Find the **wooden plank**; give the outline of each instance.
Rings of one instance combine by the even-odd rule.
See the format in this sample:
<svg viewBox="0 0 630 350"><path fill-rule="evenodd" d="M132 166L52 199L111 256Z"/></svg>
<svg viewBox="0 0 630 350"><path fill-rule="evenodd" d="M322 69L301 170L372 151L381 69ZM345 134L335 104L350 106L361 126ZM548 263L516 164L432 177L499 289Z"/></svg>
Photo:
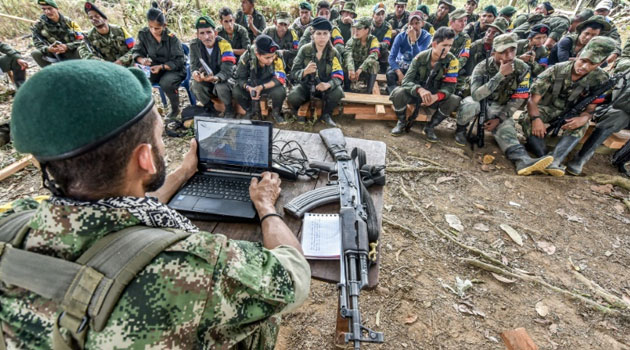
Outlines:
<svg viewBox="0 0 630 350"><path fill-rule="evenodd" d="M260 104L261 116L265 117L269 115L269 109L268 111L269 104L267 99L263 98L260 99Z"/></svg>
<svg viewBox="0 0 630 350"><path fill-rule="evenodd" d="M381 115L381 116L385 114L385 106L381 104L377 104L376 106L375 104L375 114L377 115ZM378 83L376 83L373 88L372 95L375 96L381 96L380 91L380 87L379 89Z"/></svg>
<svg viewBox="0 0 630 350"><path fill-rule="evenodd" d="M33 155L28 155L15 162L0 170L0 181L1 181L10 176L25 168L25 167L29 165L33 159Z"/></svg>
<svg viewBox="0 0 630 350"><path fill-rule="evenodd" d="M377 78L376 81L380 83L386 83L387 81L386 74L377 74Z"/></svg>
<svg viewBox="0 0 630 350"><path fill-rule="evenodd" d="M388 109L385 114L381 115L369 114L355 114L355 119L358 120L382 120L386 121L391 120L397 120L397 118L394 112Z"/></svg>
<svg viewBox="0 0 630 350"><path fill-rule="evenodd" d="M374 112L374 107L370 105L352 104L348 104L350 105L344 105L343 109L343 113L346 114L373 114Z"/></svg>
<svg viewBox="0 0 630 350"><path fill-rule="evenodd" d="M503 340L508 350L538 350L538 346L536 345L528 334L525 328L517 328L517 329L505 331L506 332L501 333L501 337Z"/></svg>
<svg viewBox="0 0 630 350"><path fill-rule="evenodd" d="M430 116L427 113L427 109L421 106L416 121L422 122L423 121L428 121ZM415 107L415 105L407 105L406 114L408 118L413 114Z"/></svg>
<svg viewBox="0 0 630 350"><path fill-rule="evenodd" d="M613 134L608 138L605 140L603 144L607 147L613 149L621 149L630 138L630 130L621 130L621 131Z"/></svg>
<svg viewBox="0 0 630 350"><path fill-rule="evenodd" d="M389 100L389 96L383 95L376 96L372 94L365 94L357 93L345 92L345 96L342 100L342 103L346 104L355 103L360 104L375 105L380 104L389 106L393 103Z"/></svg>

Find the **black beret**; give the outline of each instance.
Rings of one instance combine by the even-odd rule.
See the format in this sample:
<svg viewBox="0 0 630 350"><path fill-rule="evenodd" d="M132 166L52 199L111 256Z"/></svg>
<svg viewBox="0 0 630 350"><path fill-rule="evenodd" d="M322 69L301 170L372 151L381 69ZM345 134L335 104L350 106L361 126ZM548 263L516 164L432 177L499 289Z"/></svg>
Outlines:
<svg viewBox="0 0 630 350"><path fill-rule="evenodd" d="M332 25L329 20L323 17L316 17L313 21L311 25L313 28L313 30L323 30L332 31Z"/></svg>
<svg viewBox="0 0 630 350"><path fill-rule="evenodd" d="M546 10L548 15L552 14L554 12L554 8L553 7L549 1L545 1L544 3L543 1L543 5L545 9Z"/></svg>
<svg viewBox="0 0 630 350"><path fill-rule="evenodd" d="M550 31L550 27L544 24L536 24L530 28L530 32L527 38L531 38L538 34L545 34L549 35Z"/></svg>
<svg viewBox="0 0 630 350"><path fill-rule="evenodd" d="M273 41L273 39L267 35L263 34L262 34L257 37L256 36L255 43L256 51L260 54L267 54L277 52L275 51L279 49L279 45Z"/></svg>
<svg viewBox="0 0 630 350"><path fill-rule="evenodd" d="M86 2L84 6L84 9L87 15L89 12L90 11L94 11L98 13L99 15L105 19L107 19L107 17L97 6L90 2Z"/></svg>
<svg viewBox="0 0 630 350"><path fill-rule="evenodd" d="M325 8L330 9L330 7L331 7L329 2L325 0L321 0L317 5L317 10L322 9L320 8Z"/></svg>

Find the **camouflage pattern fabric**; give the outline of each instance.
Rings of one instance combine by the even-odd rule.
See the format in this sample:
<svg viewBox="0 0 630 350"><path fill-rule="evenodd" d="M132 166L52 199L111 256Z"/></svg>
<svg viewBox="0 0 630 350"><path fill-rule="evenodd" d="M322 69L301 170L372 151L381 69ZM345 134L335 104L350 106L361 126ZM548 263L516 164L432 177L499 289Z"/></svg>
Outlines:
<svg viewBox="0 0 630 350"><path fill-rule="evenodd" d="M402 28L406 25L409 21L410 12L405 10L402 15L401 18L396 17L395 11L386 15L385 21L389 23L392 29L392 30L396 30L400 33Z"/></svg>
<svg viewBox="0 0 630 350"><path fill-rule="evenodd" d="M481 22L470 22L469 18L469 23L464 30L464 31L470 38L472 42L483 38L488 27L486 25L486 27L482 29L480 23Z"/></svg>
<svg viewBox="0 0 630 350"><path fill-rule="evenodd" d="M620 54L621 50L621 39L620 35L616 26L610 17L606 17L606 19L611 26L611 28L609 31L601 33L600 35L612 38L613 39L619 44L619 45L618 49L613 53Z"/></svg>
<svg viewBox="0 0 630 350"><path fill-rule="evenodd" d="M280 55L285 62L285 66L289 69L292 67L294 59L297 54L299 42L299 38L295 32L295 31L289 28L284 37L280 38L277 33L277 30L275 26L270 26L265 29L262 33L271 37L275 43L279 45L281 50Z"/></svg>
<svg viewBox="0 0 630 350"><path fill-rule="evenodd" d="M555 16L551 16L544 19L542 23L547 25L551 30L548 36L556 42L560 40L564 34L568 32L568 29L570 25L571 21L568 17L561 15L557 15Z"/></svg>
<svg viewBox="0 0 630 350"><path fill-rule="evenodd" d="M374 35L369 34L366 39L366 45L362 45L361 40L357 40L354 38L350 39L346 45L343 62L347 71L355 71L359 69L369 74L377 74L379 69L378 59L380 54L380 47L378 39Z"/></svg>
<svg viewBox="0 0 630 350"><path fill-rule="evenodd" d="M248 21L250 20L246 17L253 16L253 23L260 33L266 28L266 21L264 16L258 11L255 8L252 15L247 15L241 10L238 11L236 15L235 22L243 27L247 30L250 41L253 42L256 37L253 32L249 27Z"/></svg>
<svg viewBox="0 0 630 350"><path fill-rule="evenodd" d="M428 16L427 22L431 24L435 30L439 29L441 27L447 27L449 24L449 16L447 13L442 19L438 19L436 14L435 13Z"/></svg>
<svg viewBox="0 0 630 350"><path fill-rule="evenodd" d="M111 62L120 61L125 66L129 66L133 63L132 56L132 49L135 43L134 38L123 28L115 25L109 24L109 32L103 36L93 27L86 36L86 40L92 48L92 52L88 47L88 43L84 42L78 49L82 59L100 59Z"/></svg>
<svg viewBox="0 0 630 350"><path fill-rule="evenodd" d="M535 57L534 57L533 61L527 62L530 68L531 73L533 78L537 77L541 73L548 67L548 57L549 53L547 49L543 46L532 49L529 45L529 39L523 39L518 41L518 44L516 52L516 58L528 52L533 51Z"/></svg>
<svg viewBox="0 0 630 350"><path fill-rule="evenodd" d="M479 14L471 13L473 14L468 14L467 19L468 23L473 23L478 21L480 17Z"/></svg>
<svg viewBox="0 0 630 350"><path fill-rule="evenodd" d="M303 301L309 291L301 281L300 274L310 274L307 263L294 248L283 246L268 251L258 243L228 240L225 236L203 232L198 232L171 246L157 256L126 288L114 309L104 330L100 332L88 331L85 349L135 349L158 348L180 349L189 348L222 349L237 348L273 350L275 344L280 313L290 311ZM0 218L12 213L38 208L29 224L30 230L24 241L24 249L37 253L74 261L101 237L127 227L139 225L140 220L123 208L105 208L93 206L54 205L45 200L40 206L32 198L13 202L12 209L2 214ZM51 349L53 323L57 317L57 307L51 302L24 290L2 287L0 312L5 338L9 348Z"/></svg>
<svg viewBox="0 0 630 350"><path fill-rule="evenodd" d="M38 35L48 42L47 44L42 42L34 37L33 42L34 46L44 55L48 54L48 47L57 41L67 45L69 53L70 52L76 51L82 43L83 35L79 26L69 18L59 14L59 19L57 23L53 22L44 15L41 15L40 19L35 23L32 29L33 33Z"/></svg>
<svg viewBox="0 0 630 350"><path fill-rule="evenodd" d="M234 30L231 37L227 32L222 26L217 27L217 35L220 36L229 42L232 48L238 50L243 49L247 49L251 45L251 41L248 34L247 29L238 24L234 23Z"/></svg>
<svg viewBox="0 0 630 350"><path fill-rule="evenodd" d="M618 73L627 71L630 67L630 39L625 41L626 42L623 48L623 50L620 57L617 59L614 71L614 73Z"/></svg>
<svg viewBox="0 0 630 350"><path fill-rule="evenodd" d="M301 22L301 20L298 16L291 25L289 29L293 29L296 33L298 37L298 38L302 38L303 35L305 30L312 24L312 17L310 22L304 25ZM336 24L336 19L335 22Z"/></svg>

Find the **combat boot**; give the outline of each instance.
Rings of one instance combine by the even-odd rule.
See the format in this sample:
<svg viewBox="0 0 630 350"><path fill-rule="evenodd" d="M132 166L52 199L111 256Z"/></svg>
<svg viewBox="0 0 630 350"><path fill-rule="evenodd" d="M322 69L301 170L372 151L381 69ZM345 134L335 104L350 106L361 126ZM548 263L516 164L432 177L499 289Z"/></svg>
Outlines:
<svg viewBox="0 0 630 350"><path fill-rule="evenodd" d="M10 123L0 124L0 147L1 147L10 142Z"/></svg>
<svg viewBox="0 0 630 350"><path fill-rule="evenodd" d="M397 110L396 115L396 116L398 120L396 125L390 132L392 136L396 136L396 137L400 136L405 132L406 124L407 124L405 111L404 110L399 112Z"/></svg>
<svg viewBox="0 0 630 350"><path fill-rule="evenodd" d="M351 90L351 82L349 78L345 78L344 81L343 90L347 92L350 92Z"/></svg>
<svg viewBox="0 0 630 350"><path fill-rule="evenodd" d="M320 119L329 126L331 127L335 127L337 126L335 122L332 119L331 115L327 113L325 114L323 114Z"/></svg>
<svg viewBox="0 0 630 350"><path fill-rule="evenodd" d="M531 158L528 154L524 146L520 144L509 147L505 151L506 157L514 163L518 175L526 176L531 174L536 171L542 171L553 162L553 157L549 155L538 158Z"/></svg>
<svg viewBox="0 0 630 350"><path fill-rule="evenodd" d="M214 102L210 101L205 105L203 107L204 109L209 115L214 116L218 115L218 113L214 106ZM226 108L227 110L227 105Z"/></svg>
<svg viewBox="0 0 630 350"><path fill-rule="evenodd" d="M282 105L281 105L277 107L275 106L273 106L272 111L272 115L273 119L276 124L282 125L287 123L284 117L282 116L281 111Z"/></svg>
<svg viewBox="0 0 630 350"><path fill-rule="evenodd" d="M236 115L233 107L232 104L227 104L226 106L225 104L225 109L223 115L224 118L228 118L232 119L235 118Z"/></svg>
<svg viewBox="0 0 630 350"><path fill-rule="evenodd" d="M541 157L547 153L546 145L544 139L533 135L532 135L527 138L527 142L525 146L528 151L532 153L537 157Z"/></svg>
<svg viewBox="0 0 630 350"><path fill-rule="evenodd" d="M439 140L434 131L434 128L442 122L447 116L443 115L439 110L434 113L429 123L425 126L424 131L427 140L432 143L438 142Z"/></svg>
<svg viewBox="0 0 630 350"><path fill-rule="evenodd" d="M456 145L465 147L467 144L467 140L466 135L468 124L462 125L457 124L454 138L455 138Z"/></svg>
<svg viewBox="0 0 630 350"><path fill-rule="evenodd" d="M565 166L562 165L562 163L571 151L577 144L579 142L579 138L573 136L567 135L563 135L558 143L555 148L552 154L554 160L545 170L546 173L553 176L564 176L565 172Z"/></svg>
<svg viewBox="0 0 630 350"><path fill-rule="evenodd" d="M368 78L367 89L367 94L372 94L373 89L376 82L377 75L375 74L370 74Z"/></svg>
<svg viewBox="0 0 630 350"><path fill-rule="evenodd" d="M252 107L251 106L247 108L244 108L246 112L243 118L243 119L248 120L252 120L253 117L255 113L254 112Z"/></svg>
<svg viewBox="0 0 630 350"><path fill-rule="evenodd" d="M26 72L25 70L17 69L12 72L14 73L13 75L14 83L17 91L19 89L21 85L25 82L26 78Z"/></svg>
<svg viewBox="0 0 630 350"><path fill-rule="evenodd" d="M599 146L613 133L613 129L604 129L596 127L592 133L583 145L581 149L567 165L566 170L569 174L576 176L581 175L583 167L592 157Z"/></svg>
<svg viewBox="0 0 630 350"><path fill-rule="evenodd" d="M172 120L176 120L179 115L180 110L179 105L179 95L176 93L172 92L170 93L166 93L167 98L168 98L171 109L169 113L166 117L166 119Z"/></svg>

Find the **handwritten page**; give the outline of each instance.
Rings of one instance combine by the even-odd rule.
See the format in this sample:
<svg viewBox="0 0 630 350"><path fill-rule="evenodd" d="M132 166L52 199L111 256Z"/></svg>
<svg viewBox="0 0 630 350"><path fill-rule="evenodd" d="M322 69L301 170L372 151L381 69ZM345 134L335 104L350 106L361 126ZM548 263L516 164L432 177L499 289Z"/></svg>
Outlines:
<svg viewBox="0 0 630 350"><path fill-rule="evenodd" d="M302 247L306 258L313 260L330 260L339 259L341 247L340 236L340 229L339 214L334 214L305 213L302 229Z"/></svg>

